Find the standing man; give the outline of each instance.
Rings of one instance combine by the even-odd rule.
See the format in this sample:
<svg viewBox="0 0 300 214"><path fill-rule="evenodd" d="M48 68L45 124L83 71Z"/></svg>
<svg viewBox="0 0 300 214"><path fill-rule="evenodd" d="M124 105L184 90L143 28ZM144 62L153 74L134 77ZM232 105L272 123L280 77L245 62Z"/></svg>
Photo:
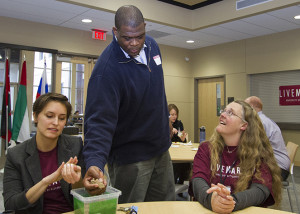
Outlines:
<svg viewBox="0 0 300 214"><path fill-rule="evenodd" d="M289 174L290 160L288 156L284 140L282 136L281 131L277 124L272 120L269 118L262 112L263 106L261 99L255 96L251 96L246 99L245 102L252 106L259 116L266 132L267 137L268 137L272 147L273 147L274 155L278 165L281 169L281 174L283 181L286 180Z"/></svg>
<svg viewBox="0 0 300 214"><path fill-rule="evenodd" d="M150 201L156 201L175 200L175 195L172 164L168 150L171 144L170 140L168 110L165 92L160 50L156 42L145 34L145 24L143 16L140 10L133 5L119 7L115 15L115 27L113 27L113 40L99 57L89 81L85 113L85 122L84 127L85 131L83 155L88 169L84 179L84 185L91 194L97 194L97 188L89 182L93 177L103 179L104 164L108 163L108 169L112 186L123 192L119 199L119 203Z"/></svg>

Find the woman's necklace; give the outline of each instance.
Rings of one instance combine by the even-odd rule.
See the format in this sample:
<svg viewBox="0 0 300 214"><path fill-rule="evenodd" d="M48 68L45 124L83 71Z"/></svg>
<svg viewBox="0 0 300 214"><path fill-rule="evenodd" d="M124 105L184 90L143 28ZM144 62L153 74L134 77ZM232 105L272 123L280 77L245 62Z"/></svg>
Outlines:
<svg viewBox="0 0 300 214"><path fill-rule="evenodd" d="M230 154L236 150L237 148L237 147L231 151L229 149L227 145L227 150L229 154Z"/></svg>

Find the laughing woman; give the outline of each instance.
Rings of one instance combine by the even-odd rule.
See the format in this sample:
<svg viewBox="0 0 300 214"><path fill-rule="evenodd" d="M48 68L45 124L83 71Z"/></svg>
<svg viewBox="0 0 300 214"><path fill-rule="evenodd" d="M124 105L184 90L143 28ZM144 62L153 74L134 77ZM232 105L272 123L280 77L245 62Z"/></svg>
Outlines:
<svg viewBox="0 0 300 214"><path fill-rule="evenodd" d="M8 150L8 152L4 170L3 189L4 202L5 210L13 210L17 213L47 213L52 214L57 213L61 213L73 210L72 199L70 193L71 185L79 181L81 177L81 167L84 166L81 153L83 144L81 138L65 135L61 133L71 113L72 107L68 100L64 95L53 93L48 93L39 97L35 102L33 106L33 110L34 122L37 128L37 134L30 139Z"/></svg>
<svg viewBox="0 0 300 214"><path fill-rule="evenodd" d="M194 159L193 174L190 189L190 194L205 207L218 213L228 213L251 206L268 206L281 201L281 176L279 168L274 157L273 150L265 133L264 128L256 112L248 104L243 101L234 101L226 106L220 116L219 124L209 142L205 142L200 145L197 153Z"/></svg>

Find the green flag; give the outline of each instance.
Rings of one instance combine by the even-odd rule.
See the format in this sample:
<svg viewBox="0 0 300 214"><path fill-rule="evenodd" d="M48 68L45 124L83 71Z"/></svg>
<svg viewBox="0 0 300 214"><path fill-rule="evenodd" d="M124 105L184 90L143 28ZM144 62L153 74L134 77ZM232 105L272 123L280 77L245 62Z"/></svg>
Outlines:
<svg viewBox="0 0 300 214"><path fill-rule="evenodd" d="M27 105L27 101L26 84L27 86L26 79L26 61L23 62L21 78L19 86L19 88L15 109L13 120L12 140L19 142L22 142L30 138L29 122L28 109Z"/></svg>

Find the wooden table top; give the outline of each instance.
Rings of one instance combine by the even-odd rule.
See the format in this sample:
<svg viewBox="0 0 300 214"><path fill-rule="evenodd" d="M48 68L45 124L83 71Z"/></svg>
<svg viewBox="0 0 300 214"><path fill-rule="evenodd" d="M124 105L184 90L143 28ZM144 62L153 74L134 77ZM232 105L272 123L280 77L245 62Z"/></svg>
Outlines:
<svg viewBox="0 0 300 214"><path fill-rule="evenodd" d="M192 214L196 213L203 214L213 214L215 213L203 207L199 202L183 201L167 201L165 202L141 202L137 203L119 204L118 207L124 207L137 206L138 208L138 214L168 214L166 213L175 214ZM256 213L271 214L287 214L291 212L289 212L277 210L267 208L255 207L250 207L243 210L237 211L232 213L241 214L251 214ZM117 214L123 214L125 213L121 211L117 211Z"/></svg>
<svg viewBox="0 0 300 214"><path fill-rule="evenodd" d="M199 143L174 143L174 141L169 149L171 160L175 163L189 162L193 162L194 158L199 146Z"/></svg>
<svg viewBox="0 0 300 214"><path fill-rule="evenodd" d="M215 213L203 207L199 202L185 201L164 201L162 202L142 202L136 203L118 204L118 208L122 207L126 207L137 206L138 208L138 214L169 214L167 213L174 214L192 214L196 213L203 214L213 214ZM268 208L254 207L251 207L238 211L232 213L237 214L251 214L255 213L272 214L290 214L290 212L282 211ZM120 214L126 214L122 211L118 211L115 213ZM72 212L64 213L66 214L73 214L76 212Z"/></svg>

